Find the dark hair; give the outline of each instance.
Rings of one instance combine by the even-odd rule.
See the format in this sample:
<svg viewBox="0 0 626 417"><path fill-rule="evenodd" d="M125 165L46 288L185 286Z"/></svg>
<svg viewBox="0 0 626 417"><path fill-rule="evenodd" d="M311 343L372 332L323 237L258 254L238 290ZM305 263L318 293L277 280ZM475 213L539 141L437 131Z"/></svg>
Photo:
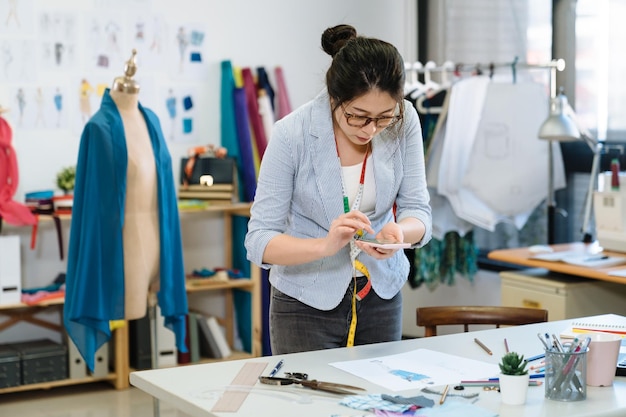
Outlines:
<svg viewBox="0 0 626 417"><path fill-rule="evenodd" d="M377 39L357 35L356 29L350 25L342 24L325 30L321 39L321 44L324 51L334 58L326 74L327 91L336 108L342 104L375 89L386 92L398 102L402 114L403 106L405 75L403 59L397 49L390 43Z"/></svg>

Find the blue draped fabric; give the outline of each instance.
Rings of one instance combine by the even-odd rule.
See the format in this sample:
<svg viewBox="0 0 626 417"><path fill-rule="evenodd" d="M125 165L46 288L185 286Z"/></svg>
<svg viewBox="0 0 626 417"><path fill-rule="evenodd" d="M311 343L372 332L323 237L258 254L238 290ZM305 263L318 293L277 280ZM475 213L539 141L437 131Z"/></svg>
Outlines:
<svg viewBox="0 0 626 417"><path fill-rule="evenodd" d="M122 232L124 221L127 164L128 160L124 128L117 107L106 89L100 109L87 123L82 133L77 164L66 280L66 292L64 308L64 325L90 370L94 369L95 351L111 338L110 320L124 320L124 292L125 288L123 242ZM186 353L185 336L185 317L188 312L180 225L171 159L156 114L138 104L146 123L152 144L157 174L160 245L160 274L158 300L166 327L175 332L177 349Z"/></svg>

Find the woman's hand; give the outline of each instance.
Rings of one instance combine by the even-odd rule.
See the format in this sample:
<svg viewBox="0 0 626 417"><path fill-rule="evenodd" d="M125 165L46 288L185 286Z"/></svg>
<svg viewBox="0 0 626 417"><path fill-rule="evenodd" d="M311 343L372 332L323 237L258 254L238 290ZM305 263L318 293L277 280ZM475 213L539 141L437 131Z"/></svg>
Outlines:
<svg viewBox="0 0 626 417"><path fill-rule="evenodd" d="M391 222L386 224L376 236L376 240L393 243L400 243L404 241L404 235L400 226L396 222ZM371 245L361 241L357 240L356 244L363 252L376 259L380 260L390 258L399 248L386 248L374 247Z"/></svg>
<svg viewBox="0 0 626 417"><path fill-rule="evenodd" d="M326 256L332 256L347 244L358 232L362 230L370 234L374 234L376 232L370 227L371 223L365 214L357 210L353 210L338 217L331 223L329 231L325 239L326 249Z"/></svg>

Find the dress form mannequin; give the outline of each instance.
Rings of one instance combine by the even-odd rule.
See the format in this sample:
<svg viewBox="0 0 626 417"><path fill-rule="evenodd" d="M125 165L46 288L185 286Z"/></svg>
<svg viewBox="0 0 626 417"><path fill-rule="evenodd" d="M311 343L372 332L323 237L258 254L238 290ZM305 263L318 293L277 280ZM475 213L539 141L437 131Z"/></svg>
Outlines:
<svg viewBox="0 0 626 417"><path fill-rule="evenodd" d="M125 210L125 218L123 230L124 273L125 289L125 319L130 320L145 316L149 291L155 290L151 287L158 283L159 272L160 244L157 196L157 177L153 151L146 122L138 106L139 86L132 78L136 71L134 59L136 53L133 49L133 55L126 64L125 75L114 80L110 95L116 105L122 119L126 143L128 158Z"/></svg>

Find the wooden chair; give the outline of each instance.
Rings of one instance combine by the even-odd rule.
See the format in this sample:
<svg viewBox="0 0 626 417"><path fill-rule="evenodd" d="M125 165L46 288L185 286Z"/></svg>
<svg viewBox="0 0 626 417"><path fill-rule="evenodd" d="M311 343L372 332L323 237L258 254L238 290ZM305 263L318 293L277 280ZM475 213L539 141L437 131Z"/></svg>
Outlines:
<svg viewBox="0 0 626 417"><path fill-rule="evenodd" d="M464 332L469 332L468 325L495 325L497 329L502 325L519 325L544 322L548 321L548 311L543 309L514 307L492 306L438 306L434 307L422 307L416 309L417 326L425 326L425 337L437 336L437 326L444 325L464 325Z"/></svg>

